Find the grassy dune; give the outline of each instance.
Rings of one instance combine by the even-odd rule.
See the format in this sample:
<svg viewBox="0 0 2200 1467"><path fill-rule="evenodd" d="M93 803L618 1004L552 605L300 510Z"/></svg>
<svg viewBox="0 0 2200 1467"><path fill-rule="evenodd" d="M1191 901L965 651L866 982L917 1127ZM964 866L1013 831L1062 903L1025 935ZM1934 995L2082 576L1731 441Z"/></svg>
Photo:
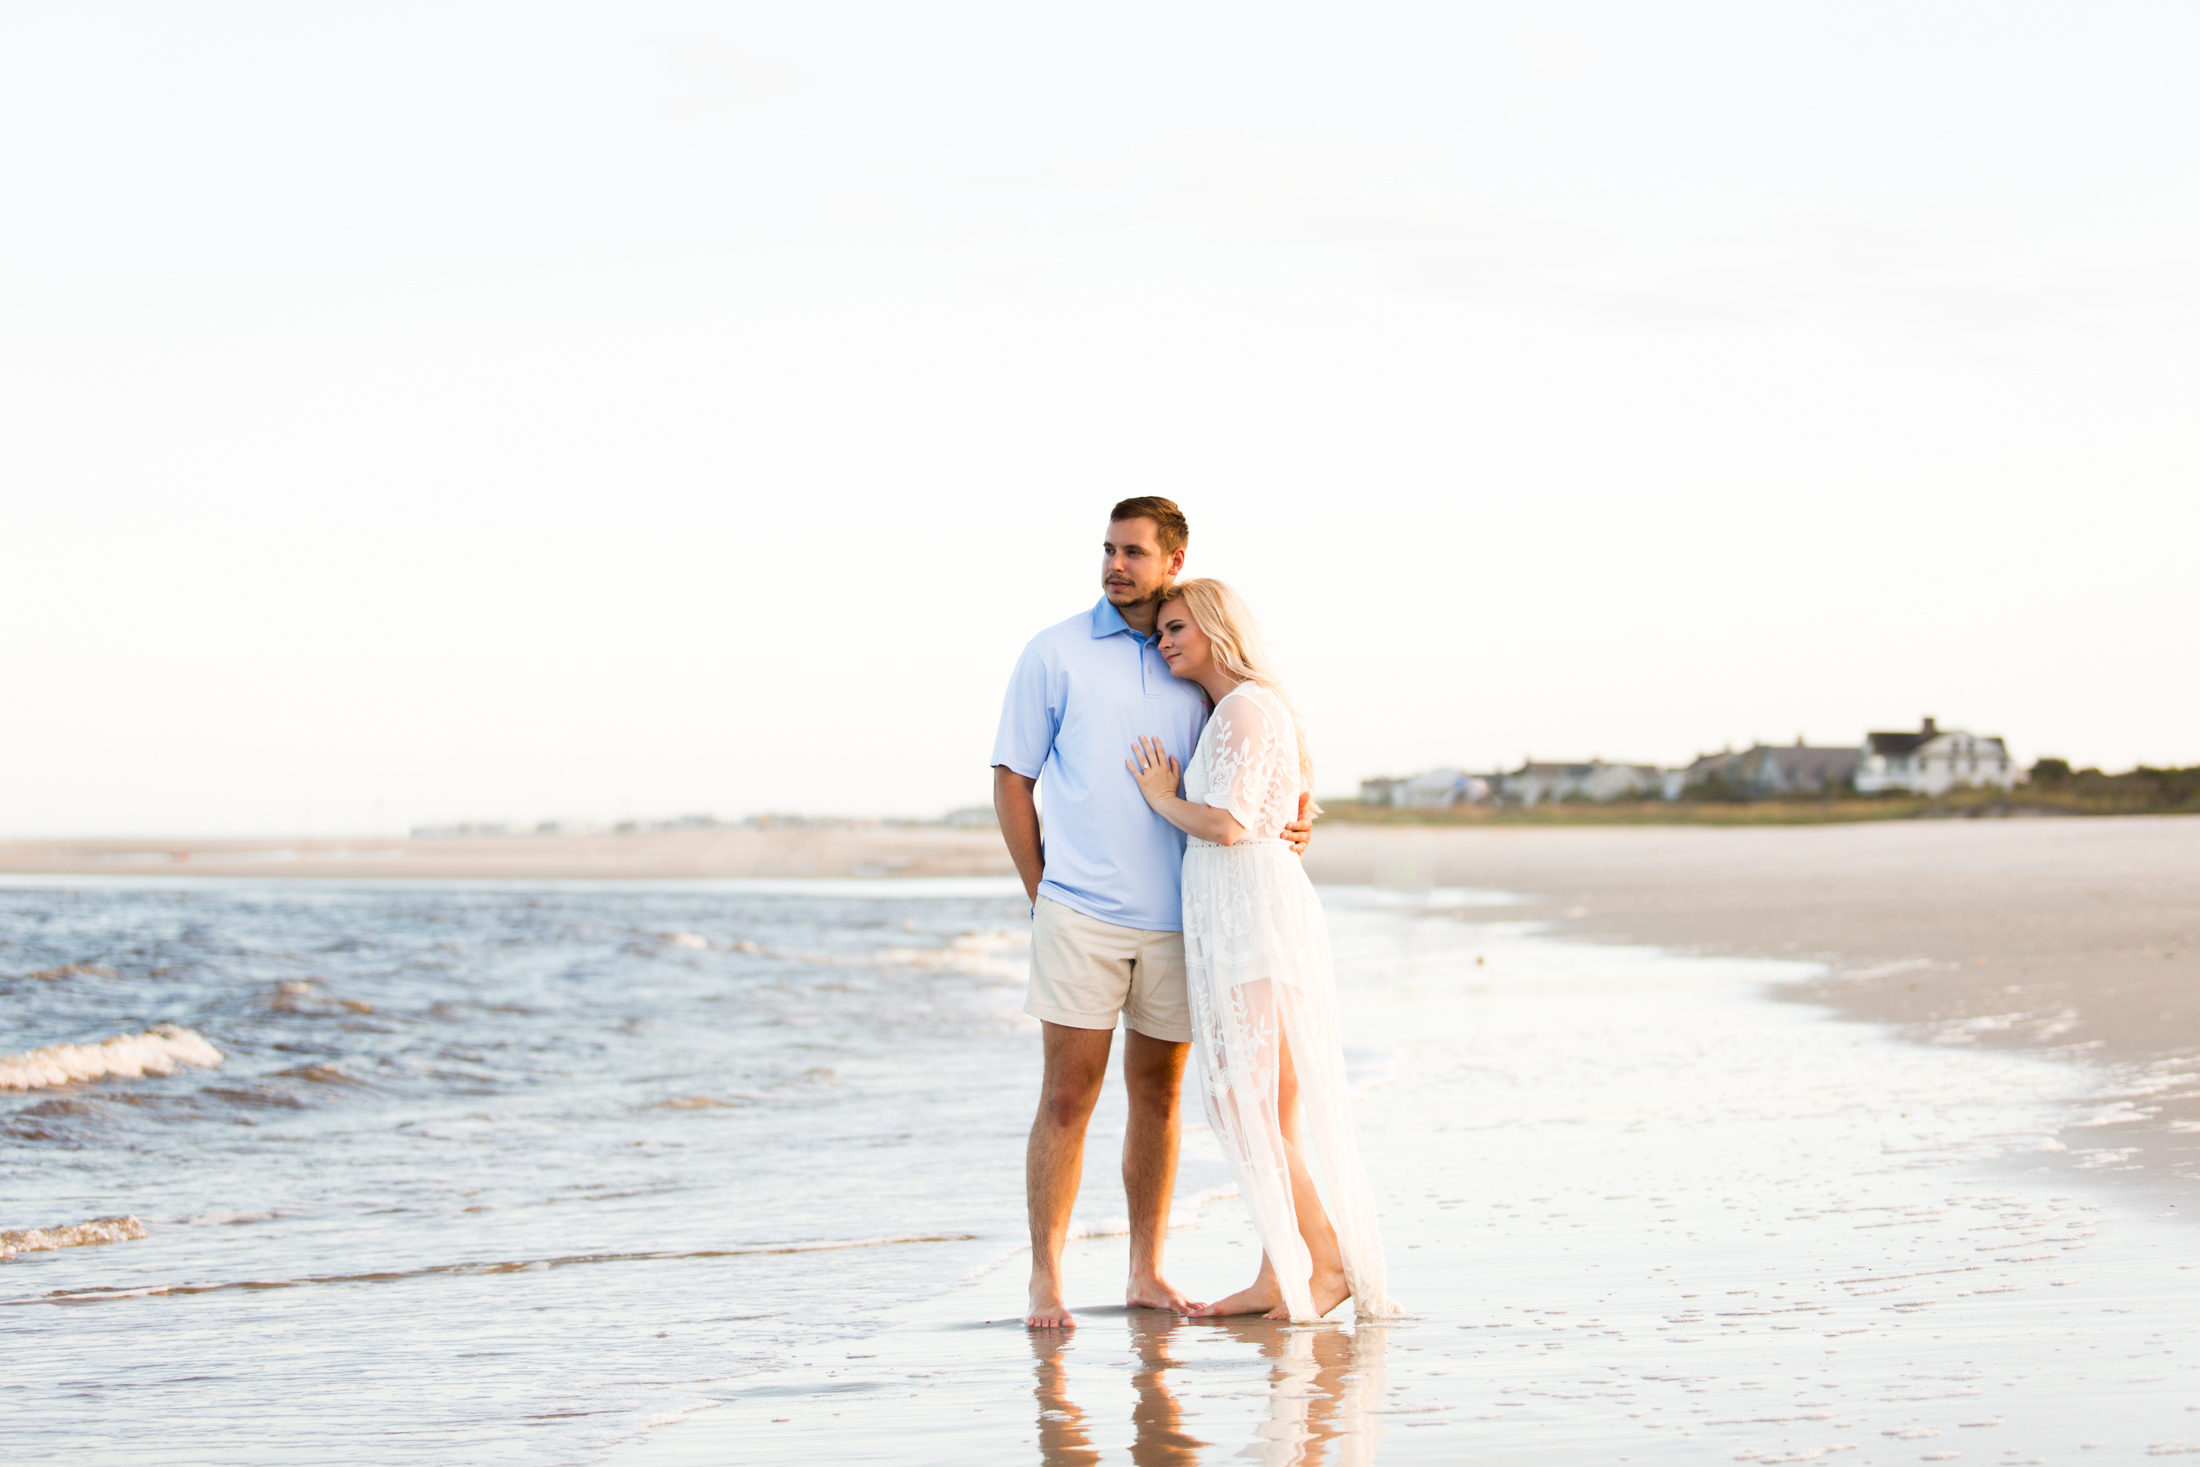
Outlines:
<svg viewBox="0 0 2200 1467"><path fill-rule="evenodd" d="M2200 813L2200 769L2138 769L2122 775L2105 775L2097 770L2072 771L2037 768L2034 781L2015 790L1961 790L1942 797L1843 795L1754 801L1697 799L1594 802L1572 800L1529 807L1484 805L1449 809L1401 809L1345 799L1324 802L1325 819L1365 824L1491 826L1676 824L1695 825L1787 825L1916 819Z"/></svg>

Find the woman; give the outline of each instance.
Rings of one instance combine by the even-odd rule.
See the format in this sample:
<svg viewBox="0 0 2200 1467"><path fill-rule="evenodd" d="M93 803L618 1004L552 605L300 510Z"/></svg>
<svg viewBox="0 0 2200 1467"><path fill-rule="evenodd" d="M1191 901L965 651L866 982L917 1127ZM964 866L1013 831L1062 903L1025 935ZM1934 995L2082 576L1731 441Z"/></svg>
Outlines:
<svg viewBox="0 0 2200 1467"><path fill-rule="evenodd" d="M1193 1312L1203 1316L1249 1314L1303 1321L1324 1317L1349 1295L1359 1317L1392 1316L1374 1207L1351 1127L1326 924L1311 882L1278 832L1297 815L1299 794L1311 791L1312 768L1295 710L1268 669L1251 614L1237 595L1221 582L1199 578L1173 587L1159 615L1159 651L1176 677L1200 684L1214 706L1179 785L1179 768L1156 740L1139 739L1130 766L1151 808L1189 836L1183 867L1184 934L1194 1051L1211 1127L1226 1152L1265 1249L1260 1275L1248 1289ZM1326 1186L1316 1190L1301 1137L1310 1138Z"/></svg>

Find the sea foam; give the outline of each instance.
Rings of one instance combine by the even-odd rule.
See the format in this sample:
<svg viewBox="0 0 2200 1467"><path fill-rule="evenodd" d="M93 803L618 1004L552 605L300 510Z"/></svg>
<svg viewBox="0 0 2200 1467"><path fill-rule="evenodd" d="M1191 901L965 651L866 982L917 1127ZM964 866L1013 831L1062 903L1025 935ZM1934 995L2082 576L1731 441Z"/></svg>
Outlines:
<svg viewBox="0 0 2200 1467"><path fill-rule="evenodd" d="M223 1055L195 1031L163 1023L141 1034L120 1035L89 1045L61 1044L0 1058L0 1090L29 1090L49 1088L110 1076L168 1075L179 1062L208 1067L222 1065Z"/></svg>
<svg viewBox="0 0 2200 1467"><path fill-rule="evenodd" d="M104 1244L146 1237L146 1230L135 1216L124 1216L94 1219L84 1223L48 1228L17 1230L0 1230L0 1260L11 1259L19 1253Z"/></svg>

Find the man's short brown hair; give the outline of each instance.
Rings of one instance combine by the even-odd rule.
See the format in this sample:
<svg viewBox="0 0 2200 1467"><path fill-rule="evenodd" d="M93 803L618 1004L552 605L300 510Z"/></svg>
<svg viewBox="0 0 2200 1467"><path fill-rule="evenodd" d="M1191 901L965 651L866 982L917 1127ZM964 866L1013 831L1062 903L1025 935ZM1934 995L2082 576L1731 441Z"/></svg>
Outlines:
<svg viewBox="0 0 2200 1467"><path fill-rule="evenodd" d="M1159 547L1165 555L1184 548L1188 543L1189 535L1188 524L1182 511L1173 501L1157 496L1141 496L1122 500L1115 505L1110 516L1110 523L1140 518L1150 519L1156 525Z"/></svg>

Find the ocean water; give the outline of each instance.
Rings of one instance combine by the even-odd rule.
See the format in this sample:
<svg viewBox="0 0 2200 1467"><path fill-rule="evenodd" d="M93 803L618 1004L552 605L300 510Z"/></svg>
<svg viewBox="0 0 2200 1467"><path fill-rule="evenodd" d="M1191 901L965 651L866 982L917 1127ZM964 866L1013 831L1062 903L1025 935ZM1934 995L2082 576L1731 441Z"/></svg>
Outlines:
<svg viewBox="0 0 2200 1467"><path fill-rule="evenodd" d="M1364 1145L1383 1207L1394 1289L1418 1317L1364 1329L1195 1324L1121 1312L1120 1090L1112 1085L1093 1124L1070 1276L1086 1324L1066 1340L1022 1331L1022 1146L1039 1075L1035 1027L1020 1015L1025 906L1008 882L242 883L153 878L0 885L0 1081L0 1167L0 1231L135 1215L146 1236L0 1260L6 1461L86 1463L1024 1463L1765 1461L2129 1461L2200 1452L2200 1332L2187 1227L2135 1191L2091 1193L2062 1161L2123 1165L2096 1076L2038 1057L1914 1043L1765 997L1809 968L1553 941L1488 893L1327 890ZM1197 1296L1244 1283L1258 1255L1216 1152L1194 1122L1186 1137L1170 1272Z"/></svg>
<svg viewBox="0 0 2200 1467"><path fill-rule="evenodd" d="M19 882L0 889L0 1055L142 1035L159 1024L211 1044L221 1064L0 1091L0 1228L47 1227L130 1213L148 1230L142 1241L23 1254L0 1265L0 1323L10 1379L0 1437L8 1461L569 1463L712 1398L707 1385L770 1365L790 1344L862 1333L881 1307L946 1288L997 1258L1022 1230L1021 1152L1035 1048L1017 1009L1026 949L1024 906L1008 882L369 884Z"/></svg>

